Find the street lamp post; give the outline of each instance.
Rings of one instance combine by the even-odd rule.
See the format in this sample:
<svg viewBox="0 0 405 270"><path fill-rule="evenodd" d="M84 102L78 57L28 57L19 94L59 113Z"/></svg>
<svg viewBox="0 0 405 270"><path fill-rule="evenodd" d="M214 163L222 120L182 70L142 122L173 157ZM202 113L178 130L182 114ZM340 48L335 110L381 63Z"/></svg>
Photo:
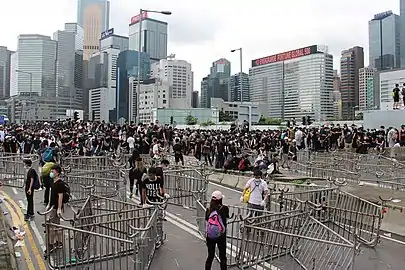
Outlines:
<svg viewBox="0 0 405 270"><path fill-rule="evenodd" d="M19 70L15 70L15 72L19 73L28 74L29 76L30 83L29 96L29 105L30 103L29 110L29 119L32 120L32 111L31 113L32 107L31 109L32 103L32 77L33 73L25 71Z"/></svg>
<svg viewBox="0 0 405 270"><path fill-rule="evenodd" d="M239 51L240 53L240 76L239 80L240 90L240 100L241 104L243 102L243 98L242 83L243 64L242 63L242 48L237 48L239 49L234 49L230 51L233 52Z"/></svg>
<svg viewBox="0 0 405 270"><path fill-rule="evenodd" d="M165 15L170 15L173 13L169 11L160 11L150 10L140 9L139 18L139 30L138 51L138 60L137 81L137 86L136 90L137 96L136 119L136 123L138 126L140 118L139 113L140 93L141 77L140 79L141 73L141 61L142 41L142 28L143 14L144 12L155 13L159 13Z"/></svg>

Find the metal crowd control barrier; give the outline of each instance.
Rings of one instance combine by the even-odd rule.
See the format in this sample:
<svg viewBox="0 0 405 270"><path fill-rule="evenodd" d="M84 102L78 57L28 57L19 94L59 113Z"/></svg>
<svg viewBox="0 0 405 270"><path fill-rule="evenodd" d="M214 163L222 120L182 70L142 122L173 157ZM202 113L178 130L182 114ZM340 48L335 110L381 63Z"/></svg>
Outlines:
<svg viewBox="0 0 405 270"><path fill-rule="evenodd" d="M171 197L169 204L171 204L188 208L195 208L195 203L196 199L206 201L208 186L209 182L202 176L200 172L194 169L185 169L183 170L171 170L165 171L164 178L164 187L167 192Z"/></svg>
<svg viewBox="0 0 405 270"><path fill-rule="evenodd" d="M90 157L84 156L66 157L62 159L62 165L65 167L70 167L71 170L76 172L79 171L95 171L111 169L113 167L122 167L123 165L119 158L112 156L108 155L106 156L92 156Z"/></svg>
<svg viewBox="0 0 405 270"><path fill-rule="evenodd" d="M341 190L339 186L346 184L340 182L334 181L335 187L328 188L308 187L308 190L291 192L287 189L271 190L267 207L270 212L279 212L298 209L302 211L311 211L312 217L325 224L331 229L343 237L352 241L359 241L365 245L373 247L377 245L381 232L380 230L383 216L383 207ZM318 204L322 207L316 211L312 211L308 206L307 202ZM355 234L357 239L353 239Z"/></svg>
<svg viewBox="0 0 405 270"><path fill-rule="evenodd" d="M126 180L125 173L118 168L114 168L106 170L76 172L78 173L66 171L65 180L69 184L70 188L71 195L70 204L76 204L85 201L91 193L92 194L112 198L116 198L125 201L126 199Z"/></svg>
<svg viewBox="0 0 405 270"><path fill-rule="evenodd" d="M38 171L39 164L39 160L37 156L31 155L8 155L0 157L0 181L2 181L3 185L13 187L20 188L24 187L27 174L27 169L25 168L24 159L30 159L32 162L32 167Z"/></svg>
<svg viewBox="0 0 405 270"><path fill-rule="evenodd" d="M354 262L356 254L356 244L348 241L312 217L309 212L292 212L275 214L260 218L261 222L254 222L250 221L245 223L245 230L242 236L241 247L238 253L237 260L239 268L244 269L249 266L258 265L265 263L282 265L282 269L297 269L295 268L320 270L329 269L354 269ZM289 255L293 260L288 260Z"/></svg>
<svg viewBox="0 0 405 270"><path fill-rule="evenodd" d="M161 212L160 206L168 201L160 203L155 207L142 208L137 205L95 195L90 195L78 212L74 212L73 218L68 219L61 216L62 220L70 222L70 226L53 223L54 220L48 221L47 217L54 209L38 214L45 215L46 241L47 245L46 258L50 269L117 269L142 270L149 269L155 250L163 243L163 227L159 212ZM58 243L58 248L52 246L48 243L55 243L55 238Z"/></svg>

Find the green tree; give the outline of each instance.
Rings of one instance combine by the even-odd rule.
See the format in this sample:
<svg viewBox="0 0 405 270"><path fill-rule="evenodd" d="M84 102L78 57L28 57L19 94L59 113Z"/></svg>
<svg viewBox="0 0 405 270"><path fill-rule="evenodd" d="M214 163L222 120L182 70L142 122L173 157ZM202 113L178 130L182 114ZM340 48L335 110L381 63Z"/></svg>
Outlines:
<svg viewBox="0 0 405 270"><path fill-rule="evenodd" d="M261 116L258 123L260 125L279 125L283 122L282 119L274 118L264 117L262 114Z"/></svg>
<svg viewBox="0 0 405 270"><path fill-rule="evenodd" d="M206 121L199 124L202 126L210 126L215 125L215 122L211 120Z"/></svg>
<svg viewBox="0 0 405 270"><path fill-rule="evenodd" d="M185 120L186 124L189 125L196 125L198 120L197 118L192 116L193 115L188 115Z"/></svg>
<svg viewBox="0 0 405 270"><path fill-rule="evenodd" d="M219 122L229 122L233 121L233 120L228 111L226 112L225 113L223 108L219 113Z"/></svg>

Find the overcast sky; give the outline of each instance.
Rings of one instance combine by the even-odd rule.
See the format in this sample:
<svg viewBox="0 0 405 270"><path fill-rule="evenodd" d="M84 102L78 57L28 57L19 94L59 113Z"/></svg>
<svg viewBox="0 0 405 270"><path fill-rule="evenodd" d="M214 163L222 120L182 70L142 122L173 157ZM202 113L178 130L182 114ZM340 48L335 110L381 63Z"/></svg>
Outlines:
<svg viewBox="0 0 405 270"><path fill-rule="evenodd" d="M341 50L357 45L365 47L365 60L368 65L368 22L374 14L390 10L399 15L399 0L289 0L285 1L255 0L248 1L212 0L111 0L111 8L110 27L114 27L117 34L128 36L128 25L131 17L139 13L139 8L158 10L169 10L174 13L170 16L161 16L154 14L150 17L165 20L169 23L169 38L168 53L176 53L176 58L190 61L195 74L195 90L200 90L200 80L208 74L211 63L223 56L232 62L232 74L239 71L239 54L230 52L231 49L243 47L243 70L247 73L253 59L309 45L324 44L329 45L329 51L334 55L335 69L338 68L339 58ZM63 29L65 22L76 22L77 0L12 0L0 2L0 22L2 33L0 37L0 45L6 46L13 50L17 48L17 35L22 34L43 34L51 36L54 31Z"/></svg>

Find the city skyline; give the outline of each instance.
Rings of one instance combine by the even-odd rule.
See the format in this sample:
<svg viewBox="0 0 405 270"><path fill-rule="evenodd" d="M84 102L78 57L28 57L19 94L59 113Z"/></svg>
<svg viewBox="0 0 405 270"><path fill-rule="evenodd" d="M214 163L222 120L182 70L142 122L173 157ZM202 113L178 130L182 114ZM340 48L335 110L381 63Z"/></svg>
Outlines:
<svg viewBox="0 0 405 270"><path fill-rule="evenodd" d="M114 27L117 34L128 36L130 19L138 13L140 8L158 10L170 10L174 14L170 16L161 16L154 14L150 17L168 22L168 53L175 53L178 59L186 60L193 65L194 77L194 90L200 90L199 86L202 78L209 72L209 68L214 60L225 57L232 63L232 74L239 72L239 55L229 51L237 47L243 47L243 71L247 73L250 66L251 60L277 53L314 44L328 44L329 52L334 55L334 68L339 69L339 57L341 50L356 46L363 46L368 57L368 21L372 19L374 14L390 10L399 15L399 0L389 0L382 3L370 3L364 0L354 2L346 0L325 3L317 0L303 2L297 1L286 3L270 3L263 1L253 6L237 6L228 1L216 2L211 5L206 3L191 3L176 1L169 3L157 0L151 2L141 1L140 5L133 5L132 1L124 0L118 2L111 1L110 27ZM26 0L2 3L2 7L19 12L8 12L0 18L0 24L14 26L4 29L0 45L7 46L9 50L16 50L17 38L18 34L39 34L52 36L53 32L63 28L64 23L71 22L76 22L77 10L77 1L67 0L60 0L57 4L50 0L46 0L36 3ZM252 13L250 24L241 19ZM286 12L275 12L269 21L270 10L285 11ZM223 16L223 10L232 9L226 13L234 16ZM277 28L272 28L273 22L277 22ZM364 64L368 65L367 56ZM17 8L23 5L26 9ZM258 4L263 8L257 9Z"/></svg>

